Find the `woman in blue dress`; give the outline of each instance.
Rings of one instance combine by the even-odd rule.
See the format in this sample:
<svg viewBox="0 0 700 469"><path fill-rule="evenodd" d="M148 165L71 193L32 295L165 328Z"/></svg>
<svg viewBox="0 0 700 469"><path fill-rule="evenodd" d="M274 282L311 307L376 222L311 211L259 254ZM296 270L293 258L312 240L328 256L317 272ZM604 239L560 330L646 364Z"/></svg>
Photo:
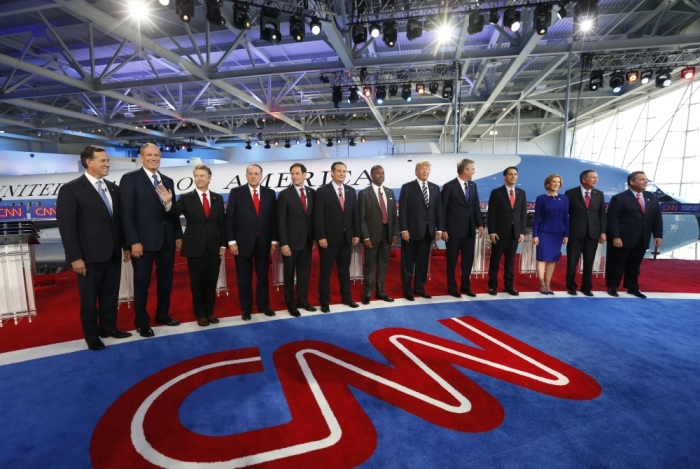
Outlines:
<svg viewBox="0 0 700 469"><path fill-rule="evenodd" d="M533 227L533 241L536 246L537 274L540 286L540 294L554 294L551 289L550 284L554 271L556 261L560 258L562 245L568 243L569 229L569 204L567 196L557 193L563 184L562 178L556 174L551 174L546 178L544 183L547 193L536 197L535 217Z"/></svg>

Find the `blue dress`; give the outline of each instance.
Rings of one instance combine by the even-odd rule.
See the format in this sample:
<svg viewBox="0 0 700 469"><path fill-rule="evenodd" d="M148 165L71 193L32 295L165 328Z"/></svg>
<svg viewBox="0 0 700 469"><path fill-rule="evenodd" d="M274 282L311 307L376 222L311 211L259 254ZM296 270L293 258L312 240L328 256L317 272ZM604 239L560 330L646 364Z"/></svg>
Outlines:
<svg viewBox="0 0 700 469"><path fill-rule="evenodd" d="M566 195L560 194L554 197L544 194L537 197L535 211L535 217L533 227L533 237L539 237L539 243L536 252L536 257L537 261L553 262L558 261L561 255L562 244L563 238L569 236L569 203Z"/></svg>

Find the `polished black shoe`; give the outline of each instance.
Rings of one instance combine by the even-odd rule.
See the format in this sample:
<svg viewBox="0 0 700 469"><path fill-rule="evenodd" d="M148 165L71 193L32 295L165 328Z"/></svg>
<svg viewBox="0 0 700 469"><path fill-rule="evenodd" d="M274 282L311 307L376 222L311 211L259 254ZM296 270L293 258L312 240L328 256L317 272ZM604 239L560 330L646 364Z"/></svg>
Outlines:
<svg viewBox="0 0 700 469"><path fill-rule="evenodd" d="M258 311L269 317L275 316L276 314L274 311L269 308L263 308Z"/></svg>
<svg viewBox="0 0 700 469"><path fill-rule="evenodd" d="M420 293L415 293L415 296L421 297L427 299L431 299L432 297L432 296L424 292Z"/></svg>
<svg viewBox="0 0 700 469"><path fill-rule="evenodd" d="M457 298L461 298L461 294L459 292L455 291L449 291L448 294L453 297Z"/></svg>
<svg viewBox="0 0 700 469"><path fill-rule="evenodd" d="M321 305L321 311L324 313L329 313L330 311L329 305Z"/></svg>
<svg viewBox="0 0 700 469"><path fill-rule="evenodd" d="M103 343L100 339L94 339L96 340L86 341L89 350L97 351L105 349L105 345Z"/></svg>
<svg viewBox="0 0 700 469"><path fill-rule="evenodd" d="M106 338L111 337L117 339L121 339L131 337L132 335L131 333L115 330L115 331L99 333L101 338Z"/></svg>
<svg viewBox="0 0 700 469"><path fill-rule="evenodd" d="M593 297L594 296L592 292L589 290L582 290L581 293L585 296L589 297Z"/></svg>
<svg viewBox="0 0 700 469"><path fill-rule="evenodd" d="M376 298L380 300L382 300L386 302L393 302L396 301L392 298L386 295L380 296L381 295L377 295Z"/></svg>
<svg viewBox="0 0 700 469"><path fill-rule="evenodd" d="M307 303L301 304L302 303L298 304L298 308L302 308L307 311L309 312L313 312L317 311L317 308L314 307Z"/></svg>
<svg viewBox="0 0 700 469"><path fill-rule="evenodd" d="M363 305L369 305L370 303L370 297L363 297L361 302L362 302Z"/></svg>
<svg viewBox="0 0 700 469"><path fill-rule="evenodd" d="M155 336L154 332L150 327L147 327L143 328L137 328L136 330L138 334L142 337L146 338L153 337Z"/></svg>
<svg viewBox="0 0 700 469"><path fill-rule="evenodd" d="M616 289L617 288L608 287L607 290L608 295L615 297L619 297L619 295Z"/></svg>
<svg viewBox="0 0 700 469"><path fill-rule="evenodd" d="M301 315L298 309L296 308L289 308L288 310L290 315L294 317L300 317Z"/></svg>
<svg viewBox="0 0 700 469"><path fill-rule="evenodd" d="M360 306L356 303L352 301L348 301L350 302L344 302L341 304L348 306L352 308L356 308Z"/></svg>
<svg viewBox="0 0 700 469"><path fill-rule="evenodd" d="M180 324L180 322L171 318L168 318L168 319L164 321L160 321L156 320L156 324L171 326L179 326Z"/></svg>
<svg viewBox="0 0 700 469"><path fill-rule="evenodd" d="M512 296L519 296L519 292L516 289L512 288L508 288L504 291Z"/></svg>
<svg viewBox="0 0 700 469"><path fill-rule="evenodd" d="M414 301L414 296L410 294L406 294L405 296L404 294L404 298L409 301Z"/></svg>
<svg viewBox="0 0 700 469"><path fill-rule="evenodd" d="M627 293L639 298L641 298L643 299L648 297L642 293L638 290L631 290L631 289L627 291Z"/></svg>
<svg viewBox="0 0 700 469"><path fill-rule="evenodd" d="M241 316L241 318L243 321L247 321L251 320L251 312L243 312Z"/></svg>
<svg viewBox="0 0 700 469"><path fill-rule="evenodd" d="M492 288L489 288L488 293L488 294L492 296L496 296L497 294L497 293L496 289Z"/></svg>
<svg viewBox="0 0 700 469"><path fill-rule="evenodd" d="M567 294L574 296L577 296L577 294L576 290L567 290Z"/></svg>
<svg viewBox="0 0 700 469"><path fill-rule="evenodd" d="M472 291L468 289L461 289L460 292L465 294L466 295L470 297L476 297L476 294Z"/></svg>

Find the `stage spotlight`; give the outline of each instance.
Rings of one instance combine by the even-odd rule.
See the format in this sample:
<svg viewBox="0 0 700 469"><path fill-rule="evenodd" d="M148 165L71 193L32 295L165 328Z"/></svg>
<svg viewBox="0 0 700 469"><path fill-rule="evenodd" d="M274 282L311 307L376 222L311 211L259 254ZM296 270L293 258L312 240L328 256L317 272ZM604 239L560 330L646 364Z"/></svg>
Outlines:
<svg viewBox="0 0 700 469"><path fill-rule="evenodd" d="M435 82L431 82L429 85L429 90L430 94L435 95L437 94L439 87L437 83Z"/></svg>
<svg viewBox="0 0 700 469"><path fill-rule="evenodd" d="M182 143L180 147L180 149L184 151L187 150L187 145L184 143Z"/></svg>
<svg viewBox="0 0 700 469"><path fill-rule="evenodd" d="M416 90L417 94L422 95L425 93L425 85L423 84L417 84L416 86Z"/></svg>
<svg viewBox="0 0 700 469"><path fill-rule="evenodd" d="M408 102L412 101L411 90L411 85L409 84L404 84L402 87L401 98Z"/></svg>
<svg viewBox="0 0 700 469"><path fill-rule="evenodd" d="M159 0L160 5L164 6L168 6L170 4L170 0Z"/></svg>
<svg viewBox="0 0 700 469"><path fill-rule="evenodd" d="M361 143L366 143L366 139L365 136L362 136L361 139Z"/></svg>
<svg viewBox="0 0 700 469"><path fill-rule="evenodd" d="M383 104L386 98L386 87L383 85L378 85L376 89L376 100L378 104Z"/></svg>
<svg viewBox="0 0 700 469"><path fill-rule="evenodd" d="M274 141L274 146L279 146L279 141L280 140L276 139Z"/></svg>
<svg viewBox="0 0 700 469"><path fill-rule="evenodd" d="M610 87L613 93L618 94L621 92L624 82L624 78L621 71L616 71L611 74L609 82Z"/></svg>
<svg viewBox="0 0 700 469"><path fill-rule="evenodd" d="M653 71L651 70L645 70L641 72L641 82L642 84L646 84L650 82L652 77L653 77Z"/></svg>
<svg viewBox="0 0 700 469"><path fill-rule="evenodd" d="M396 85L390 85L389 88L389 96L392 97L396 97L396 96L398 92L398 86Z"/></svg>
<svg viewBox="0 0 700 469"><path fill-rule="evenodd" d="M391 20L385 22L383 28L383 42L389 47L394 47L396 43L397 39L398 33L395 21Z"/></svg>
<svg viewBox="0 0 700 469"><path fill-rule="evenodd" d="M281 40L280 21L278 18L279 14L279 10L274 8L264 7L261 9L260 30L260 38L277 45Z"/></svg>
<svg viewBox="0 0 700 469"><path fill-rule="evenodd" d="M347 103L349 104L353 104L358 102L359 100L358 89L355 87L351 87L349 90L349 94L347 99Z"/></svg>
<svg viewBox="0 0 700 469"><path fill-rule="evenodd" d="M369 30L371 37L375 38L379 37L380 33L381 33L381 29L379 24L375 22L374 22L370 24L369 29Z"/></svg>
<svg viewBox="0 0 700 469"><path fill-rule="evenodd" d="M300 42L304 40L305 34L305 25L304 18L299 15L294 15L290 17L289 22L290 34L295 41Z"/></svg>
<svg viewBox="0 0 700 469"><path fill-rule="evenodd" d="M317 35L321 33L322 28L320 20L316 17L315 16L311 18L310 25L310 29L313 35Z"/></svg>
<svg viewBox="0 0 700 469"><path fill-rule="evenodd" d="M339 144L341 143L341 138L339 137L336 138L336 143Z"/></svg>
<svg viewBox="0 0 700 469"><path fill-rule="evenodd" d="M451 99L453 96L454 87L453 86L453 80L446 80L443 85L443 89L442 96L445 99Z"/></svg>
<svg viewBox="0 0 700 469"><path fill-rule="evenodd" d="M672 83L671 77L671 73L669 69L660 69L656 74L655 83L656 81L656 87L661 88L667 87Z"/></svg>
<svg viewBox="0 0 700 469"><path fill-rule="evenodd" d="M233 18L233 26L240 30L246 30L250 29L252 25L249 14L249 6L244 4L237 3L234 5Z"/></svg>
<svg viewBox="0 0 700 469"><path fill-rule="evenodd" d="M410 41L418 38L422 36L423 28L422 22L414 18L408 19L407 25L406 38Z"/></svg>
<svg viewBox="0 0 700 469"><path fill-rule="evenodd" d="M265 144L264 147L265 149L269 149L271 148L270 141L271 140L265 140Z"/></svg>
<svg viewBox="0 0 700 469"><path fill-rule="evenodd" d="M363 95L366 97L370 97L372 94L372 88L369 86L365 86L363 89Z"/></svg>
<svg viewBox="0 0 700 469"><path fill-rule="evenodd" d="M169 148L170 153L175 153L176 151L177 150L175 145L171 145Z"/></svg>
<svg viewBox="0 0 700 469"><path fill-rule="evenodd" d="M628 71L625 76L626 76L626 81L632 83L637 82L639 79L639 72L635 70L631 70L633 71Z"/></svg>
<svg viewBox="0 0 700 469"><path fill-rule="evenodd" d="M350 136L348 145L353 147L356 146L355 138L351 137Z"/></svg>
<svg viewBox="0 0 700 469"><path fill-rule="evenodd" d="M561 2L558 6L557 15L559 20L567 16L567 11L566 7L568 4L568 2Z"/></svg>
<svg viewBox="0 0 700 469"><path fill-rule="evenodd" d="M287 148L291 148L291 143L289 139L287 139L286 138L284 147Z"/></svg>
<svg viewBox="0 0 700 469"><path fill-rule="evenodd" d="M252 149L251 142L252 141L248 140L247 139L245 149L250 150Z"/></svg>
<svg viewBox="0 0 700 469"><path fill-rule="evenodd" d="M367 30L364 25L357 24L352 27L352 36L354 44L357 45L363 43L367 41Z"/></svg>
<svg viewBox="0 0 700 469"><path fill-rule="evenodd" d="M485 20L484 16L478 13L474 13L469 16L469 23L467 31L469 35L472 35L480 33L483 31Z"/></svg>
<svg viewBox="0 0 700 469"><path fill-rule="evenodd" d="M538 35L544 35L547 33L548 29L551 24L551 12L552 8L551 5L543 5L538 6L535 10L534 14L535 20L535 29Z"/></svg>
<svg viewBox="0 0 700 469"><path fill-rule="evenodd" d="M311 138L307 138L306 141L305 147L306 146L308 148L312 147Z"/></svg>
<svg viewBox="0 0 700 469"><path fill-rule="evenodd" d="M191 21L194 16L195 10L194 0L176 0L176 12L182 21L188 23Z"/></svg>
<svg viewBox="0 0 700 469"><path fill-rule="evenodd" d="M595 91L603 87L603 71L599 70L596 71L592 71L590 75L588 86L589 91Z"/></svg>
<svg viewBox="0 0 700 469"><path fill-rule="evenodd" d="M130 0L129 3L130 16L138 21L140 21L147 18L149 14L149 10L147 5L141 0Z"/></svg>
<svg viewBox="0 0 700 469"><path fill-rule="evenodd" d="M254 143L254 144L256 147L259 146L259 142L257 139Z"/></svg>
<svg viewBox="0 0 700 469"><path fill-rule="evenodd" d="M512 8L505 11L504 16L504 26L511 31L516 32L520 30L521 26L521 14L519 10L513 9Z"/></svg>
<svg viewBox="0 0 700 469"><path fill-rule="evenodd" d="M681 72L681 78L682 78L686 80L691 81L694 79L696 71L695 67L685 67Z"/></svg>
<svg viewBox="0 0 700 469"><path fill-rule="evenodd" d="M596 28L597 16L598 0L578 0L573 10L574 20L574 34L591 31Z"/></svg>
<svg viewBox="0 0 700 469"><path fill-rule="evenodd" d="M500 19L498 12L495 10L491 10L489 16L489 23L492 24L498 24Z"/></svg>
<svg viewBox="0 0 700 469"><path fill-rule="evenodd" d="M296 145L300 145L300 140L298 137L296 140Z"/></svg>
<svg viewBox="0 0 700 469"><path fill-rule="evenodd" d="M319 145L321 144L321 141L318 137L316 140L316 144Z"/></svg>
<svg viewBox="0 0 700 469"><path fill-rule="evenodd" d="M333 140L330 138L328 138L326 143L327 147L332 147L333 145Z"/></svg>
<svg viewBox="0 0 700 469"><path fill-rule="evenodd" d="M333 87L332 100L335 108L340 108L340 104L342 100L342 89L340 85L334 85Z"/></svg>
<svg viewBox="0 0 700 469"><path fill-rule="evenodd" d="M206 18L209 23L219 26L225 26L226 22L221 13L220 6L221 2L217 0L211 0L206 3Z"/></svg>

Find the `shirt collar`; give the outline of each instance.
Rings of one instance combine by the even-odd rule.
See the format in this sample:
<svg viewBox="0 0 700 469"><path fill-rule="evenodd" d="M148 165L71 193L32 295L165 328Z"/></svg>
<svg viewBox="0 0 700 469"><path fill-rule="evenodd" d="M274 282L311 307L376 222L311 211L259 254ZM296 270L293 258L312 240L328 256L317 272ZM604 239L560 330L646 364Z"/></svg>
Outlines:
<svg viewBox="0 0 700 469"><path fill-rule="evenodd" d="M331 183L334 187L336 191L339 189L343 190L343 184L339 185L336 184L335 181L332 181Z"/></svg>
<svg viewBox="0 0 700 469"><path fill-rule="evenodd" d="M381 189L383 190L383 186L378 186L373 183L371 184L374 189L375 194L379 189ZM384 190L383 193L384 195Z"/></svg>
<svg viewBox="0 0 700 469"><path fill-rule="evenodd" d="M102 179L98 179L86 172L84 173L86 177L90 182L92 185L96 185L98 181L99 182L104 180Z"/></svg>
<svg viewBox="0 0 700 469"><path fill-rule="evenodd" d="M427 184L428 184L429 181L428 180L424 181L422 181L418 178L416 178L417 183L418 181L419 186L421 186L422 187L424 183Z"/></svg>
<svg viewBox="0 0 700 469"><path fill-rule="evenodd" d="M200 199L202 198L202 194L205 193L207 194L207 198L210 198L210 192L207 188L207 190L203 192L197 188L194 190L196 190Z"/></svg>
<svg viewBox="0 0 700 469"><path fill-rule="evenodd" d="M154 173L150 171L144 166L145 167L142 167L146 174L148 175L149 179L152 179L154 174L155 175L160 183L161 179L160 175L157 170L155 173Z"/></svg>
<svg viewBox="0 0 700 469"><path fill-rule="evenodd" d="M637 192L631 188L629 188L629 189L636 198L637 193L638 194L643 194L643 190L642 192Z"/></svg>

